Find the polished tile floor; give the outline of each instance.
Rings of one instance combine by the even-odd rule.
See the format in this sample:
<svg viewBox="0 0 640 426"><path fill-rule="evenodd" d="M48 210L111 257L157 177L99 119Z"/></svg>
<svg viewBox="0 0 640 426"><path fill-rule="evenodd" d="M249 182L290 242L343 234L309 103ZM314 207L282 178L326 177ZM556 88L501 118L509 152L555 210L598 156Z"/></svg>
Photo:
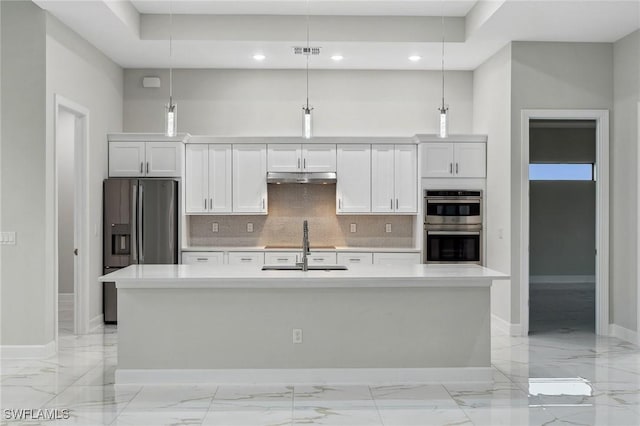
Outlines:
<svg viewBox="0 0 640 426"><path fill-rule="evenodd" d="M115 327L108 326L90 335L76 337L68 332L61 334L59 353L56 357L44 360L1 360L1 408L66 408L71 410L72 419L56 422L46 421L41 424L124 425L204 424L209 425L399 425L636 425L640 424L640 350L635 346L613 338L602 338L585 331L567 330L521 338L494 334L492 341L494 383L482 385L463 383L393 386L114 386L114 375L117 359L117 332Z"/></svg>

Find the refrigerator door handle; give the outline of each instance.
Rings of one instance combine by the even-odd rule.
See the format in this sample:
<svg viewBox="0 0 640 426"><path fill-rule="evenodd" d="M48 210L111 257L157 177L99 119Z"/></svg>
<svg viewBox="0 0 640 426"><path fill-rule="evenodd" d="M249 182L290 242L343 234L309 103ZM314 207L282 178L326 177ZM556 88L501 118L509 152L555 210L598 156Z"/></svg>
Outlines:
<svg viewBox="0 0 640 426"><path fill-rule="evenodd" d="M138 258L137 241L137 212L136 208L137 202L137 183L133 183L132 188L131 213L131 242L132 262L137 263Z"/></svg>
<svg viewBox="0 0 640 426"><path fill-rule="evenodd" d="M144 238L143 211L144 191L144 187L143 183L139 183L138 200L138 227L139 253L140 263L144 263Z"/></svg>

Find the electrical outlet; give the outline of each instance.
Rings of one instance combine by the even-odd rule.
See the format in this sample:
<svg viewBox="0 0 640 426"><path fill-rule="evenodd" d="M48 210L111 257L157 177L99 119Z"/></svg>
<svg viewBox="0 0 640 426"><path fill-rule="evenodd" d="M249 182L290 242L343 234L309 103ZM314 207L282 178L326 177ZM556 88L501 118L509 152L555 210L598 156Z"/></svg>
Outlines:
<svg viewBox="0 0 640 426"><path fill-rule="evenodd" d="M215 223L212 223L212 232L214 233L218 233L219 231L219 224L217 222L213 222Z"/></svg>
<svg viewBox="0 0 640 426"><path fill-rule="evenodd" d="M498 231L498 237L499 239L503 239L504 237L504 230L503 228L499 228Z"/></svg>
<svg viewBox="0 0 640 426"><path fill-rule="evenodd" d="M357 231L357 225L355 223L351 223L353 224L350 224L350 232L352 233L356 233Z"/></svg>
<svg viewBox="0 0 640 426"><path fill-rule="evenodd" d="M303 333L302 329L293 329L293 333L292 340L294 344L302 344L303 342Z"/></svg>
<svg viewBox="0 0 640 426"><path fill-rule="evenodd" d="M16 232L1 232L0 235L0 244L5 245L16 245Z"/></svg>
<svg viewBox="0 0 640 426"><path fill-rule="evenodd" d="M391 233L392 231L392 227L390 223L386 223L388 224L385 224L385 232L387 233Z"/></svg>
<svg viewBox="0 0 640 426"><path fill-rule="evenodd" d="M247 232L250 233L254 232L254 228L253 223L247 223Z"/></svg>

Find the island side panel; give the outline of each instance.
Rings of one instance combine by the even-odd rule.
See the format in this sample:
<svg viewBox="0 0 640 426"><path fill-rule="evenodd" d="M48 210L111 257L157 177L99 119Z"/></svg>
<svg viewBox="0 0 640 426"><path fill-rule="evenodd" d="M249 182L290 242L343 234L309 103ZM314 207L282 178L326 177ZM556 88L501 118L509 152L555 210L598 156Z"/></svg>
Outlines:
<svg viewBox="0 0 640 426"><path fill-rule="evenodd" d="M490 287L433 288L252 289L119 289L119 324L118 369L124 369L355 368L405 368L490 367ZM293 328L303 329L303 344L292 344Z"/></svg>

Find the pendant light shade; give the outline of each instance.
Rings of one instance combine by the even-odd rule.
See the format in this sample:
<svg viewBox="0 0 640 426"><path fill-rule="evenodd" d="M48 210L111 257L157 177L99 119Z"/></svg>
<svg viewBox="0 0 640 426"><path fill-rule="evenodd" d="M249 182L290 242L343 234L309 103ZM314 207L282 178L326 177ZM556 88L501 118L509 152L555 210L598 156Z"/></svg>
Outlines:
<svg viewBox="0 0 640 426"><path fill-rule="evenodd" d="M308 104L302 108L303 112L303 137L306 139L312 139L312 112L313 108L310 108Z"/></svg>
<svg viewBox="0 0 640 426"><path fill-rule="evenodd" d="M442 89L442 104L438 109L440 114L439 121L439 138L448 138L448 108L445 104L445 82L444 65L445 43L444 20L444 12L442 15L442 48L441 67Z"/></svg>
<svg viewBox="0 0 640 426"><path fill-rule="evenodd" d="M169 57L170 61L169 76L169 102L165 106L165 124L164 128L165 136L170 137L175 137L177 134L177 105L173 103L172 90L172 19L172 5L169 1L170 14L169 31Z"/></svg>

